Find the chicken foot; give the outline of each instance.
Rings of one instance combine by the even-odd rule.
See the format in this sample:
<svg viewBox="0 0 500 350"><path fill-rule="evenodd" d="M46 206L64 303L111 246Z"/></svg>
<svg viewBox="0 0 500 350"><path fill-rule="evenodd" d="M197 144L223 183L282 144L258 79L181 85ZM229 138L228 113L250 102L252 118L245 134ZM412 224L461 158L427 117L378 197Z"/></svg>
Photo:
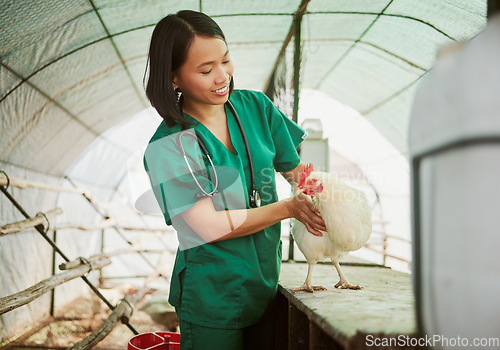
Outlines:
<svg viewBox="0 0 500 350"><path fill-rule="evenodd" d="M327 288L322 286L311 286L311 280L312 272L314 265L315 264L308 264L308 271L306 279L304 283L301 287L296 288L292 288L289 290L294 292L299 291L307 291L313 294L314 290L327 290Z"/></svg>
<svg viewBox="0 0 500 350"><path fill-rule="evenodd" d="M341 270L340 267L339 263L337 262L332 259L332 263L333 263L337 271L340 278L340 280L335 286L335 288L347 289L360 290L362 289L362 287L358 285L355 286L350 284Z"/></svg>

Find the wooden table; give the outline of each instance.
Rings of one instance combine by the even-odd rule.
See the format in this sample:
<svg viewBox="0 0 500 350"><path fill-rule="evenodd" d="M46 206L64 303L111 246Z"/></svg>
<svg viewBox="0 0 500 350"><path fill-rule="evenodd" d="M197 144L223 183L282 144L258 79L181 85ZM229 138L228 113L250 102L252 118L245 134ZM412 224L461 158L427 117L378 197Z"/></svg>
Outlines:
<svg viewBox="0 0 500 350"><path fill-rule="evenodd" d="M416 325L413 294L410 275L377 265L343 265L342 269L351 284L360 284L363 290L349 290L335 289L334 286L338 281L337 273L332 264L317 264L314 268L312 281L314 285L321 285L327 287L327 291L303 292L290 292L289 288L299 287L304 282L307 272L307 263L283 263L281 271L278 304L277 345L279 349L370 349L415 348L407 345L406 336L415 337ZM382 347L387 344L392 337L392 346Z"/></svg>

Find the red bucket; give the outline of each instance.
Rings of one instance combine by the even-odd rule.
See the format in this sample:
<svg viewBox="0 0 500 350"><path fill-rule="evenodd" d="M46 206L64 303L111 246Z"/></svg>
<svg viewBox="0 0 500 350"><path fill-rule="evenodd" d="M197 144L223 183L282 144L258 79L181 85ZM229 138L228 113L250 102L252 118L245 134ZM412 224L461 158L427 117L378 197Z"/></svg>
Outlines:
<svg viewBox="0 0 500 350"><path fill-rule="evenodd" d="M139 334L131 338L128 343L128 350L180 350L180 334L171 332L151 332L149 333L145 333Z"/></svg>

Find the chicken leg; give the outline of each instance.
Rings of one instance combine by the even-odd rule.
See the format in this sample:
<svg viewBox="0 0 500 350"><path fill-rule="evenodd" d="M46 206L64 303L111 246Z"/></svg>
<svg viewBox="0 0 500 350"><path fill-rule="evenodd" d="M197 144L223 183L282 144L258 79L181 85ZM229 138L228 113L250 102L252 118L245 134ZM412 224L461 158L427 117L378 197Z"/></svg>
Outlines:
<svg viewBox="0 0 500 350"><path fill-rule="evenodd" d="M347 289L360 290L363 288L358 285L356 286L350 284L347 280L345 276L341 271L339 263L331 259L337 271L340 278L340 280L335 286L335 288Z"/></svg>
<svg viewBox="0 0 500 350"><path fill-rule="evenodd" d="M314 290L327 290L327 288L322 286L311 286L311 279L314 263L309 263L308 266L308 271L306 279L304 283L301 287L295 288L290 289L290 291L296 292L297 291L307 291L313 294Z"/></svg>

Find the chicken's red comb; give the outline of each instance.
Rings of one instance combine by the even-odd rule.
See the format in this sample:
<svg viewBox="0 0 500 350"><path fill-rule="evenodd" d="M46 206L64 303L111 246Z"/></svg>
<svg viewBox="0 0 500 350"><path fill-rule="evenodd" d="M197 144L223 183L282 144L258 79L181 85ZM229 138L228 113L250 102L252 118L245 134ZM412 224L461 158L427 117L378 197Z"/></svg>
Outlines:
<svg viewBox="0 0 500 350"><path fill-rule="evenodd" d="M306 178L308 177L313 170L313 165L312 163L308 163L304 168L302 172L299 180L298 187L301 188L304 186Z"/></svg>

